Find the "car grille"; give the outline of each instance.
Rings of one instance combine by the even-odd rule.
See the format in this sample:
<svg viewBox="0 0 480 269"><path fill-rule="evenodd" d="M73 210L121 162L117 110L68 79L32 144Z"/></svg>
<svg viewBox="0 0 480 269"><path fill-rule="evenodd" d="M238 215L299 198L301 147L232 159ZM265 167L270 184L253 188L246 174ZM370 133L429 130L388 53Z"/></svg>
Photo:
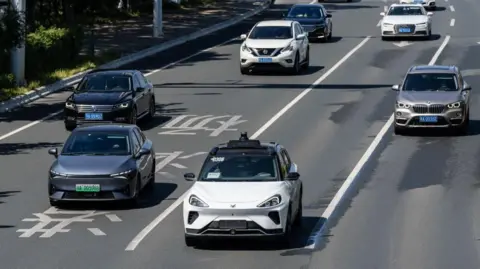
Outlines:
<svg viewBox="0 0 480 269"><path fill-rule="evenodd" d="M405 34L413 34L415 31L415 25L413 24L401 24L403 25L398 24L400 25L395 25L395 27L394 28L396 33ZM398 31L401 29L399 28L410 28L410 32L406 33Z"/></svg>
<svg viewBox="0 0 480 269"><path fill-rule="evenodd" d="M115 198L114 194L110 191L99 192L97 193L79 192L65 191L63 197L63 199L113 199Z"/></svg>
<svg viewBox="0 0 480 269"><path fill-rule="evenodd" d="M271 49L273 48L266 48L268 49L262 48L259 48L255 49L256 51L259 56L269 56L276 50L275 48Z"/></svg>
<svg viewBox="0 0 480 269"><path fill-rule="evenodd" d="M413 106L413 110L415 113L422 114L439 114L443 112L445 108L445 105L439 104L433 104L428 106L426 105L415 105Z"/></svg>
<svg viewBox="0 0 480 269"><path fill-rule="evenodd" d="M87 112L97 112L101 113L108 112L112 111L113 107L113 105L76 105L77 111L80 112L84 113Z"/></svg>

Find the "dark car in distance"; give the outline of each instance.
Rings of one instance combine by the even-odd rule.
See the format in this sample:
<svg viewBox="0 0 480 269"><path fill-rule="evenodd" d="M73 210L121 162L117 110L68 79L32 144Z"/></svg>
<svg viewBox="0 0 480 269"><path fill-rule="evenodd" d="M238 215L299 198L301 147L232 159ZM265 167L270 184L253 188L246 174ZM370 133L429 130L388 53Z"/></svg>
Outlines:
<svg viewBox="0 0 480 269"><path fill-rule="evenodd" d="M316 40L325 41L331 40L333 32L333 24L331 19L332 15L328 13L324 6L320 4L296 4L289 9L288 13L284 15L284 19L289 20L296 21L300 23L306 32L308 32L308 36L309 40L314 41Z"/></svg>
<svg viewBox="0 0 480 269"><path fill-rule="evenodd" d="M65 128L70 131L74 129L79 125L90 123L121 123L136 124L138 120L145 117L152 118L155 113L155 97L152 83L138 70L121 70L99 69L90 72L84 76L76 88L70 87L68 88L74 92L67 99L65 103L64 114Z"/></svg>
<svg viewBox="0 0 480 269"><path fill-rule="evenodd" d="M104 125L81 126L72 131L60 153L56 148L49 149L49 154L53 155L56 159L51 166L48 175L48 192L51 206L58 206L61 202L74 201L102 201L123 200L130 201L134 206L138 201L140 193L144 188L153 186L155 181L155 154L152 141L148 139L136 125L123 125L108 124Z"/></svg>

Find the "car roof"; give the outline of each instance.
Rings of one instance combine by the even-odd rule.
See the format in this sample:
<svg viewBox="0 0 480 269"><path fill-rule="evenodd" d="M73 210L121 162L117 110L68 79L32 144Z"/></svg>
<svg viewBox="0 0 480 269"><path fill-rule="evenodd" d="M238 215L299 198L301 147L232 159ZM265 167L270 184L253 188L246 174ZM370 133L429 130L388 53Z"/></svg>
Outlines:
<svg viewBox="0 0 480 269"><path fill-rule="evenodd" d="M276 155L276 148L280 145L276 142L264 142L257 140L249 139L246 132L242 132L238 140L231 140L226 143L221 143L216 146L210 151L210 155L214 156L219 150L223 152L239 152L237 151L246 152L252 152L262 153L266 155Z"/></svg>
<svg viewBox="0 0 480 269"><path fill-rule="evenodd" d="M291 26L293 22L294 21L286 20L268 20L264 21L258 22L256 26Z"/></svg>
<svg viewBox="0 0 480 269"><path fill-rule="evenodd" d="M138 72L138 70L122 69L96 69L87 73L87 77L88 75L101 74L122 75L126 75L131 76L137 72Z"/></svg>
<svg viewBox="0 0 480 269"><path fill-rule="evenodd" d="M94 124L90 125L80 126L76 128L75 128L73 132L87 131L91 131L96 132L94 131L103 132L128 132L136 127L136 125L130 124Z"/></svg>
<svg viewBox="0 0 480 269"><path fill-rule="evenodd" d="M425 72L434 73L458 73L459 71L458 67L454 65L415 65L417 66L413 66L409 69L408 73L427 73Z"/></svg>
<svg viewBox="0 0 480 269"><path fill-rule="evenodd" d="M423 7L422 4L409 3L401 4L395 3L390 6L390 7L405 6L412 6Z"/></svg>
<svg viewBox="0 0 480 269"><path fill-rule="evenodd" d="M296 7L319 7L317 8L325 7L321 4L295 4L293 5L292 5L291 9L295 8Z"/></svg>

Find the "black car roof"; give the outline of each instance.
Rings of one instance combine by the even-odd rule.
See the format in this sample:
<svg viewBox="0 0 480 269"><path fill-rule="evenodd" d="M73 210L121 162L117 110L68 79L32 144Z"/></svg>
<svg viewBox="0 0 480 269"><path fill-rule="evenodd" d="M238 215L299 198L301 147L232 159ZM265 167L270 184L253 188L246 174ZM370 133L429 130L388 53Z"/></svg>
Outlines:
<svg viewBox="0 0 480 269"><path fill-rule="evenodd" d="M89 125L81 126L75 128L73 132L82 131L89 131L108 132L120 132L124 131L127 132L131 130L136 127L136 125L130 124L97 124L93 125Z"/></svg>
<svg viewBox="0 0 480 269"><path fill-rule="evenodd" d="M130 70L124 69L126 70L120 69L96 69L87 73L86 76L97 74L108 74L127 75L131 76L137 72L139 71L135 70Z"/></svg>
<svg viewBox="0 0 480 269"><path fill-rule="evenodd" d="M321 4L296 4L292 5L291 9L295 8L296 7L316 7L320 8L321 7L325 7Z"/></svg>

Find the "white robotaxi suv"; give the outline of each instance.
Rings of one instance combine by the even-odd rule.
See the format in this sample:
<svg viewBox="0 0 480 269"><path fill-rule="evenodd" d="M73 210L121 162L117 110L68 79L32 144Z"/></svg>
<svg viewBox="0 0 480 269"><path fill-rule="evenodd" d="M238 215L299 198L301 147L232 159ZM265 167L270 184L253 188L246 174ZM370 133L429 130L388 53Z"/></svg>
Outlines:
<svg viewBox="0 0 480 269"><path fill-rule="evenodd" d="M292 162L285 148L276 142L264 143L257 140L249 140L246 133L242 133L239 140L232 140L225 144L220 144L212 149L206 159L197 178L194 173L188 173L183 176L188 181L196 180L183 202L183 214L185 233L185 242L187 246L197 246L202 238L215 237L260 237L273 239L280 244L288 244L292 227L300 225L302 217L302 183L299 177L297 165Z"/></svg>
<svg viewBox="0 0 480 269"><path fill-rule="evenodd" d="M309 45L308 34L297 21L286 20L273 20L269 21L263 21L256 24L251 30L248 35L243 33L240 38L244 41L240 48L240 70L242 74L248 74L251 70L268 69L276 69L281 68L290 70L291 73L298 74L302 68L307 69L309 65Z"/></svg>
<svg viewBox="0 0 480 269"><path fill-rule="evenodd" d="M432 22L431 17L434 13L427 12L423 6L416 4L392 4L386 12L379 13L383 16L381 23L381 28L382 40L394 37L424 37L428 39L432 36Z"/></svg>
<svg viewBox="0 0 480 269"><path fill-rule="evenodd" d="M418 4L422 5L425 9L431 10L435 10L436 8L436 1L434 0L400 0L400 4Z"/></svg>

